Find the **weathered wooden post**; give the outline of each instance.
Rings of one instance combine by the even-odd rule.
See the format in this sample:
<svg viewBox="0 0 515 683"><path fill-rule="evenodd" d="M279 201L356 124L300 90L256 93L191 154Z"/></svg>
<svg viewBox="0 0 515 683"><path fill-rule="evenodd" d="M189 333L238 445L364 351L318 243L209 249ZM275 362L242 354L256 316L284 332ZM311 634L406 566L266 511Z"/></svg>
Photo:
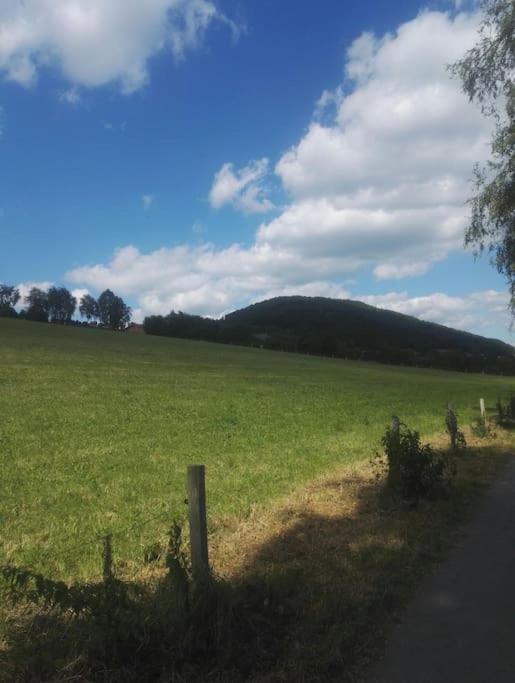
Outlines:
<svg viewBox="0 0 515 683"><path fill-rule="evenodd" d="M458 427L457 418L455 413L449 402L448 405L447 412L445 422L448 434L450 438L451 447L454 451L457 446L458 431Z"/></svg>
<svg viewBox="0 0 515 683"><path fill-rule="evenodd" d="M203 581L209 577L209 568L207 534L206 496L205 493L205 469L204 465L189 465L187 469L187 482L188 504L190 539L191 561L193 577L195 581Z"/></svg>
<svg viewBox="0 0 515 683"><path fill-rule="evenodd" d="M483 420L484 421L486 417L485 404L484 399L482 398L480 398L480 407L481 417Z"/></svg>

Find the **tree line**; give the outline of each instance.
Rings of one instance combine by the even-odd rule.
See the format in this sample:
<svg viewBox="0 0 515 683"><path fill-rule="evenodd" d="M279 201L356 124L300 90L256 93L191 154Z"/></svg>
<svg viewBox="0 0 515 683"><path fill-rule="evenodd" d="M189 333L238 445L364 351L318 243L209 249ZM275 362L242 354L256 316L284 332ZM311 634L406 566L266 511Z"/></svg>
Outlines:
<svg viewBox="0 0 515 683"><path fill-rule="evenodd" d="M299 353L399 365L462 371L515 375L515 354L513 348L504 343L403 315L365 305L360 302L303 297L279 297L233 312L218 320L173 311L166 316L155 315L146 317L143 324L146 334L167 336L257 347Z"/></svg>
<svg viewBox="0 0 515 683"><path fill-rule="evenodd" d="M23 300L25 307L19 311L15 310L21 299L20 291L14 286L0 283L0 317L15 317L38 322L48 322L60 324L77 324L73 317L77 309L77 300L67 288L63 287L52 286L47 291L33 286ZM113 330L125 329L131 318L131 308L124 302L122 298L114 294L110 289L105 289L96 300L90 293L82 296L78 305L79 314L88 324L95 323Z"/></svg>

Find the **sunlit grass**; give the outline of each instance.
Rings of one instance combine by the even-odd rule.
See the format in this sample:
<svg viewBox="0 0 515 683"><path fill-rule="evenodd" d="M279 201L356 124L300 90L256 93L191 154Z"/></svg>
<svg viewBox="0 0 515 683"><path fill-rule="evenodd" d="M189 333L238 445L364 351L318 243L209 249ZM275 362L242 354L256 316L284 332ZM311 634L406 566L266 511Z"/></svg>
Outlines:
<svg viewBox="0 0 515 683"><path fill-rule="evenodd" d="M187 463L202 462L207 466L208 503L211 529L225 516L245 517L252 506L278 497L338 463L367 459L377 447L384 428L394 412L424 435L443 431L446 402L452 400L464 425L477 415L480 395L492 407L498 393L506 395L514 383L508 378L382 366L155 337L144 337L0 319L0 482L1 558L63 578L89 578L100 574L99 535L113 531L116 556L130 572L140 567L145 547L164 534L173 517L184 518L185 470Z"/></svg>

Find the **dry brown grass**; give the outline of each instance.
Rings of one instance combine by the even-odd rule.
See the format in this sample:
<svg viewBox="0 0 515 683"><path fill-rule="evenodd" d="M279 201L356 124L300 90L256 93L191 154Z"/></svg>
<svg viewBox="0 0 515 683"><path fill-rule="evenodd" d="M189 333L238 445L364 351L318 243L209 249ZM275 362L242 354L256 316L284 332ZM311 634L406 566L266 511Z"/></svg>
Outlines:
<svg viewBox="0 0 515 683"><path fill-rule="evenodd" d="M377 485L371 466L366 462L349 466L345 466L321 477L271 506L255 507L247 519L239 521L232 530L230 522L224 521L225 529L218 529L211 539L211 560L217 574L226 579L232 580L243 577L251 570L266 573L276 568L287 559L282 552L276 558L262 549L288 536L292 560L295 556L295 537L299 540L300 550L305 551L306 538L315 538L320 527L320 520L338 521L337 535L327 538L317 538L317 543L327 543L333 550L347 548L353 531L347 522L356 518L361 503L371 487L376 489ZM304 527L303 532L298 531L300 526Z"/></svg>
<svg viewBox="0 0 515 683"><path fill-rule="evenodd" d="M317 478L306 486L300 487L287 497L281 499L270 505L255 507L246 519L224 518L217 521L210 543L211 561L217 574L226 579L235 579L244 575L252 568L255 572L257 564L265 574L274 564L274 557L263 558L262 548L294 531L302 522L315 533L320 526L320 519L337 520L339 524L336 537L318 539L317 543L328 543L328 550L345 548L358 543L368 528L385 522L384 510L377 510L378 496L383 482L377 480L375 469L369 461L343 465ZM467 449L458 455L458 465L460 474L468 479L480 473L488 475L497 472L498 454L513 447L513 441L508 432L499 431L494 440L478 439L466 429ZM445 450L449 444L446 434L433 435L429 441L436 449ZM492 470L484 458L493 455ZM472 453L476 459L471 461Z"/></svg>
<svg viewBox="0 0 515 683"><path fill-rule="evenodd" d="M286 624L280 658L268 672L256 676L256 680L273 681L361 680L369 662L377 657L389 626L412 592L420 577L442 558L459 533L460 522L470 515L479 492L495 476L513 448L513 438L508 432L499 432L495 441L475 438L468 430L466 436L469 447L457 455L458 476L451 496L441 500L421 503L416 509L388 502L381 493L381 482L376 479L374 468L368 463L343 466L303 487L273 506L256 508L249 517L232 528L227 522L211 539L211 558L216 573L233 584L265 583L274 596L281 596L276 607L278 617ZM437 435L430 441L435 448L447 449L447 435Z"/></svg>

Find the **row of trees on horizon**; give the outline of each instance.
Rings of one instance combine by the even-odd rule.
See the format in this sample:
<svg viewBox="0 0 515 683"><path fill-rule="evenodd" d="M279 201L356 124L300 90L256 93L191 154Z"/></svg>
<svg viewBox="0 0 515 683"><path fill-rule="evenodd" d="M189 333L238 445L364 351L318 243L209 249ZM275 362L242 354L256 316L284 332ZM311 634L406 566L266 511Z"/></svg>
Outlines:
<svg viewBox="0 0 515 683"><path fill-rule="evenodd" d="M67 288L52 286L46 291L34 286L22 300L26 307L17 312L16 307L22 298L18 289L14 286L0 283L0 317L19 317L27 320L39 322L48 322L60 324L72 324L77 307L77 300ZM118 296L106 288L96 300L90 293L82 296L78 304L78 309L81 317L89 323L98 323L102 326L115 330L124 329L131 320L131 308Z"/></svg>
<svg viewBox="0 0 515 683"><path fill-rule="evenodd" d="M464 332L367 306L358 302L346 302L328 299L313 299L302 297L280 297L237 311L217 320L173 311L165 316L157 315L147 316L142 324L146 334L256 347L352 360L371 361L388 364L462 371L515 375L515 356L505 344Z"/></svg>

